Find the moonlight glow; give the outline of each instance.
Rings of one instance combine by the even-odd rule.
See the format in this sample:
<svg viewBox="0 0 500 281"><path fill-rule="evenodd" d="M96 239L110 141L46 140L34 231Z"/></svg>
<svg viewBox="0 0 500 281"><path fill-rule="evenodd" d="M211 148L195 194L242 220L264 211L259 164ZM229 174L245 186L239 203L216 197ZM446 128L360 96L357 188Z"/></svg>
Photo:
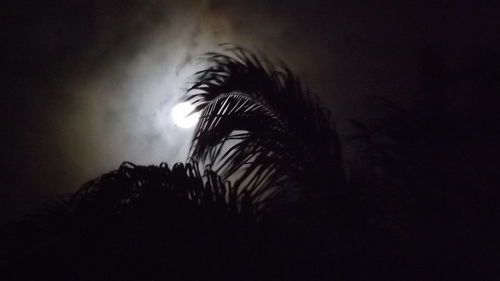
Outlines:
<svg viewBox="0 0 500 281"><path fill-rule="evenodd" d="M188 102L184 102L178 104L174 106L171 112L172 117L175 124L180 127L183 128L188 128L192 127L196 125L200 116L200 112L192 113L195 107L191 104Z"/></svg>

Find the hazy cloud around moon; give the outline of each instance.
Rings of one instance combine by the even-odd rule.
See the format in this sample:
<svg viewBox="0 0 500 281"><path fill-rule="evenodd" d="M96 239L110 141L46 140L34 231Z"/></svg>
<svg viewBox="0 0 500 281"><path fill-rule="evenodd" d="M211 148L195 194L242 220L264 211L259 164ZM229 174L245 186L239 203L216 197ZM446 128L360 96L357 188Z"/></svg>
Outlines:
<svg viewBox="0 0 500 281"><path fill-rule="evenodd" d="M64 89L74 97L61 111L65 121L60 124L54 137L65 151L65 161L78 166L80 180L91 178L103 172L114 168L125 160L143 164L152 164L164 161L172 164L178 161L185 161L192 131L174 126L170 116L170 110L181 98L193 73L203 66L195 59L204 52L217 48L217 43L229 39L230 34L211 29L211 24L204 24L205 20L211 23L210 6L193 6L188 4L173 7L160 5L149 9L163 9L164 13L154 24L148 22L149 13L139 13L130 19L131 23L127 29L117 31L124 33L138 29L142 31L133 40L129 39L132 34L123 34L125 43L116 45L114 50L97 65L94 72L82 75L77 74ZM169 9L176 11L169 13Z"/></svg>

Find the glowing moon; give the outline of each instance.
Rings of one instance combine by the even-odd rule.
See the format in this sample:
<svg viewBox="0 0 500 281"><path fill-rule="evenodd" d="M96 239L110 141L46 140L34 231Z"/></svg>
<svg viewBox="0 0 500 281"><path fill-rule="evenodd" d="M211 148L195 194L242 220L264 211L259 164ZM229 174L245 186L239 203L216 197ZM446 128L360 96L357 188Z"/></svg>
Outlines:
<svg viewBox="0 0 500 281"><path fill-rule="evenodd" d="M178 104L174 106L171 112L172 117L175 124L179 127L184 128L188 128L192 127L196 125L200 117L200 113L198 112L190 114L195 108L193 105L188 102L184 102Z"/></svg>

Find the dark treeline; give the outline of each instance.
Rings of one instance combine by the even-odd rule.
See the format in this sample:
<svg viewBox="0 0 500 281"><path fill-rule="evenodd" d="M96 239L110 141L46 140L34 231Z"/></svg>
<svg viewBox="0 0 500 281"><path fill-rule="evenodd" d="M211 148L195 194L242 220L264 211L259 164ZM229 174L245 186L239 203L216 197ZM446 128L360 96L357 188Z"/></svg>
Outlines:
<svg viewBox="0 0 500 281"><path fill-rule="evenodd" d="M498 139L498 131L481 128L466 116L457 122L449 108L448 82L465 74L444 72L440 54L424 46L421 66L422 88L414 95L419 98L413 107L403 106L386 99L374 99L375 117L367 120L352 120L353 134L342 144L329 113L285 66L277 66L240 48L231 48L231 55L211 53L206 56L211 66L195 75L196 80L186 96L202 112L187 164L140 166L125 162L116 170L87 183L75 193L62 196L30 214L7 225L1 232L0 265L2 280L445 280L482 279L496 261L483 258L496 250L493 221L498 209L493 193L496 182L488 162L478 161L485 147L478 147L486 136L492 142ZM342 155L342 145L351 145L359 150L359 158L346 161ZM494 72L493 67L476 69L478 77L485 77Z"/></svg>

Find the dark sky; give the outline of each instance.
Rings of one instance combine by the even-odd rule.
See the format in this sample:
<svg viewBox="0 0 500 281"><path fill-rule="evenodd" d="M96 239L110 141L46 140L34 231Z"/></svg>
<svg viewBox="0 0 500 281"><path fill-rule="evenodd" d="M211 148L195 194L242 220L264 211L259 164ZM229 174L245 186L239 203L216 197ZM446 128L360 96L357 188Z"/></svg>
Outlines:
<svg viewBox="0 0 500 281"><path fill-rule="evenodd" d="M157 164L162 161L171 163L184 160L191 132L176 128L168 116L169 110L182 94L190 74L204 66L195 60L202 52L219 50L216 44L231 42L284 61L296 71L333 112L342 129L346 119L366 115L366 99L371 96L385 96L404 104L412 105L421 89L420 61L431 49L443 66L444 76L449 77L445 91L451 98L449 110L458 122L467 119L469 123L495 122L494 115L488 117L488 112L495 111L499 80L494 71L500 67L498 8L494 4L475 1L269 1L185 1L126 0L122 1L55 0L51 1L13 1L2 17L3 80L0 107L1 129L0 222L57 193L73 191L85 181L117 167L124 160L144 164Z"/></svg>

